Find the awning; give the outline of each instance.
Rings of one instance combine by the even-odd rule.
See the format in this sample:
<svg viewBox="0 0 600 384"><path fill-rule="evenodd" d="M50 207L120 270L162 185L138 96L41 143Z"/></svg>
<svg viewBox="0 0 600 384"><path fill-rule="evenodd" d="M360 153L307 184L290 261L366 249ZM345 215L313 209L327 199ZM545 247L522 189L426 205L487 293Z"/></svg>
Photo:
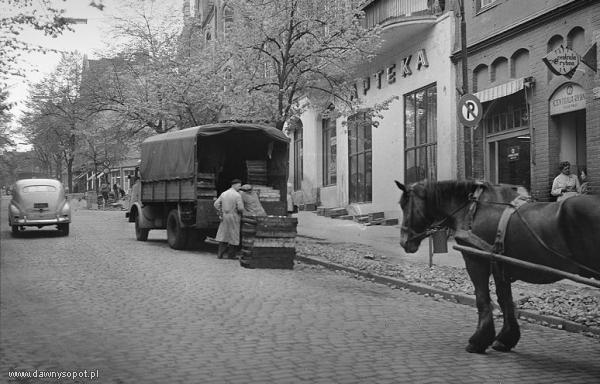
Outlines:
<svg viewBox="0 0 600 384"><path fill-rule="evenodd" d="M513 94L523 89L528 78L522 78L513 80L494 87L483 90L474 94L482 103L485 102L490 101Z"/></svg>

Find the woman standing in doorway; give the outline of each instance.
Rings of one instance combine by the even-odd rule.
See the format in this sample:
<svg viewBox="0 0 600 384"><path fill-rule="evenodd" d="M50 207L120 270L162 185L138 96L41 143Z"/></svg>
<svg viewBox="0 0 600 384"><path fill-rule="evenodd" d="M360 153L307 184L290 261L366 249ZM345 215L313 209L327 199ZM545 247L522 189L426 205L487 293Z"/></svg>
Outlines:
<svg viewBox="0 0 600 384"><path fill-rule="evenodd" d="M553 182L551 193L552 195L557 197L557 201L561 201L569 197L577 195L580 191L580 186L579 182L578 177L570 172L570 164L567 160L560 163L560 174L556 176Z"/></svg>

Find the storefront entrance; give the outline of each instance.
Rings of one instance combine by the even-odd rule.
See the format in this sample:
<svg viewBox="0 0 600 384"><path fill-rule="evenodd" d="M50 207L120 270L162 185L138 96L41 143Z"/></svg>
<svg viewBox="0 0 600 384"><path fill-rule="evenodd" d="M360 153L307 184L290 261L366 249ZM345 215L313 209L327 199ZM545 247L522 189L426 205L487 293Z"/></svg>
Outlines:
<svg viewBox="0 0 600 384"><path fill-rule="evenodd" d="M558 161L569 161L571 164L571 172L580 174L581 169L587 168L586 127L586 106L585 91L580 85L573 83L566 83L557 89L550 99L549 106L552 124L556 129L559 141L558 156Z"/></svg>
<svg viewBox="0 0 600 384"><path fill-rule="evenodd" d="M559 157L560 161L570 161L572 172L579 171L586 166L587 149L586 148L586 109L554 116L553 119L559 132Z"/></svg>

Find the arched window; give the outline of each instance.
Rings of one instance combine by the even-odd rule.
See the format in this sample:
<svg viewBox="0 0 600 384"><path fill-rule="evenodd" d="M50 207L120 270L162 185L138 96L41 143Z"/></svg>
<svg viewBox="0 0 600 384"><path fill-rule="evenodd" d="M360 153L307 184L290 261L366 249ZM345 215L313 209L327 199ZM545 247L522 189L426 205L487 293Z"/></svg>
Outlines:
<svg viewBox="0 0 600 384"><path fill-rule="evenodd" d="M523 48L518 50L512 55L511 60L511 78L517 78L529 76L530 72L529 63L529 51Z"/></svg>
<svg viewBox="0 0 600 384"><path fill-rule="evenodd" d="M567 47L578 53L583 54L585 47L585 30L581 27L575 27L567 34Z"/></svg>
<svg viewBox="0 0 600 384"><path fill-rule="evenodd" d="M559 35L554 35L548 42L547 47L547 51L548 53L559 47L561 45L563 45L563 37ZM548 81L550 81L555 75L549 70L551 69L547 69L547 73Z"/></svg>
<svg viewBox="0 0 600 384"><path fill-rule="evenodd" d="M476 92L488 88L490 83L489 76L488 66L484 64L479 64L475 69L473 73L473 91Z"/></svg>
<svg viewBox="0 0 600 384"><path fill-rule="evenodd" d="M222 11L223 17L223 36L226 37L232 26L232 24L234 20L234 15L233 8L226 4L223 7Z"/></svg>
<svg viewBox="0 0 600 384"><path fill-rule="evenodd" d="M492 63L491 68L490 78L492 83L497 82L499 83L507 81L509 77L508 59L504 57L499 57Z"/></svg>

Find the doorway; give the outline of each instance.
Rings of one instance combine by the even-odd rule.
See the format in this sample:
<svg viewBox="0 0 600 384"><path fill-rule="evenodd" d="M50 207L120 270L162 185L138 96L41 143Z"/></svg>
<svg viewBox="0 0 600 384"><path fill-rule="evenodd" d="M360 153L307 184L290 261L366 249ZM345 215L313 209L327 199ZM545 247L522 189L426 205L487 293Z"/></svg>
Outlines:
<svg viewBox="0 0 600 384"><path fill-rule="evenodd" d="M557 127L559 138L559 161L569 161L571 164L572 173L587 167L586 160L587 156L586 139L586 109L576 111L553 116L553 120Z"/></svg>

